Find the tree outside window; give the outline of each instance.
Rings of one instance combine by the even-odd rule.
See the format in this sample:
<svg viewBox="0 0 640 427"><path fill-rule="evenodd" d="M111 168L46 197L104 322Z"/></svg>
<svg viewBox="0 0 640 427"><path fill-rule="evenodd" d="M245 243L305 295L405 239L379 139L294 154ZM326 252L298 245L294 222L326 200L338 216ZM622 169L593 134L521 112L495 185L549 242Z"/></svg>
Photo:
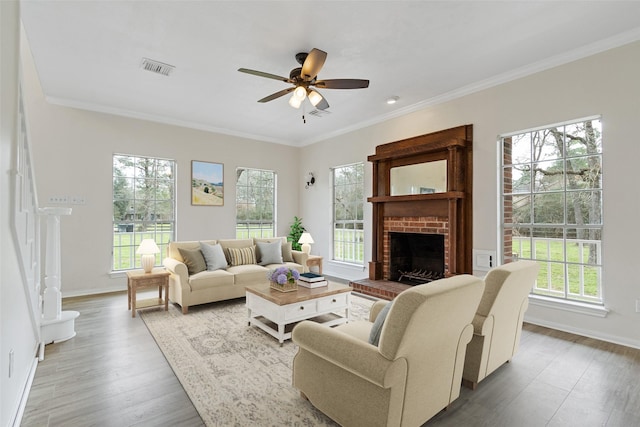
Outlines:
<svg viewBox="0 0 640 427"><path fill-rule="evenodd" d="M333 245L333 260L363 265L364 261L364 163L355 164L333 168L333 212L334 216Z"/></svg>
<svg viewBox="0 0 640 427"><path fill-rule="evenodd" d="M265 238L274 237L275 225L276 175L274 171L245 168L236 168L236 238Z"/></svg>
<svg viewBox="0 0 640 427"><path fill-rule="evenodd" d="M600 118L594 118L510 135L502 138L502 176L503 260L507 262L518 259L534 259L542 266L533 293L541 295L584 302L602 303L602 230L603 226L602 149L602 129Z"/></svg>
<svg viewBox="0 0 640 427"><path fill-rule="evenodd" d="M164 159L116 154L113 158L113 252L112 271L140 268L140 260L135 251L143 239L153 239L161 250L156 256L156 265L160 265L163 258L167 256L167 245L174 238L175 222L175 161Z"/></svg>

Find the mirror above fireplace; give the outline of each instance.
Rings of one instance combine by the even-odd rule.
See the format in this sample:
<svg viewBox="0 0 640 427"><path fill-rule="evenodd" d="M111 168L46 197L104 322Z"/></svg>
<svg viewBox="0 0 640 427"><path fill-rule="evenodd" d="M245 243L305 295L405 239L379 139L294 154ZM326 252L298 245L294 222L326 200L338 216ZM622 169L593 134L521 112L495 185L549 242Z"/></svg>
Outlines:
<svg viewBox="0 0 640 427"><path fill-rule="evenodd" d="M390 178L391 196L440 193L447 191L447 160L439 160L430 162L394 167L390 169Z"/></svg>

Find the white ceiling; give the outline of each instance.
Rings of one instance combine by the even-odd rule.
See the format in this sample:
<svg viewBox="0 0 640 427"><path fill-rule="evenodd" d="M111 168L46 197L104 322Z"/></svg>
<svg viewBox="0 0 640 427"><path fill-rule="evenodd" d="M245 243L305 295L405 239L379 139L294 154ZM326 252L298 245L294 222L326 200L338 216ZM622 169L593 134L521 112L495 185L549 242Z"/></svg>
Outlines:
<svg viewBox="0 0 640 427"><path fill-rule="evenodd" d="M22 18L45 96L53 103L293 145L305 145L449 99L640 39L640 1L191 1L108 1L22 0L21 7ZM306 101L306 125L302 120L302 111L288 106L288 95L264 104L255 101L287 87L287 83L237 72L241 66L287 77L291 69L298 66L294 56L315 47L329 53L318 79L351 78L370 79L369 89L321 91L331 106L322 117L307 114L314 108ZM169 78L141 69L142 58L149 58L176 66ZM399 96L399 102L390 107L385 101L390 96Z"/></svg>

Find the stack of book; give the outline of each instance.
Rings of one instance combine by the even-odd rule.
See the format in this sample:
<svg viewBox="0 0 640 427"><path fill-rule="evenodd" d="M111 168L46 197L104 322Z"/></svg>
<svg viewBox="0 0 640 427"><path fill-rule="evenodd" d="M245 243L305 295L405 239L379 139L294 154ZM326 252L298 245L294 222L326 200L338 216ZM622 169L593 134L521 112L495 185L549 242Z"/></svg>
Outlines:
<svg viewBox="0 0 640 427"><path fill-rule="evenodd" d="M328 284L328 281L321 275L309 272L307 273L301 273L298 281L298 285L309 288L315 288L329 285Z"/></svg>

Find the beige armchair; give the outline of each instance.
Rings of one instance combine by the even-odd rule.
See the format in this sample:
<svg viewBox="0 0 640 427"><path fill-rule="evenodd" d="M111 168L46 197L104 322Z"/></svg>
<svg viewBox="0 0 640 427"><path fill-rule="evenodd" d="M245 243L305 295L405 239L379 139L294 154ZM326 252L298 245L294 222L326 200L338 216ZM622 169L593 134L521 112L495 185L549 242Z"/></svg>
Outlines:
<svg viewBox="0 0 640 427"><path fill-rule="evenodd" d="M533 261L522 260L491 269L485 278L485 290L473 321L474 332L473 337L467 348L467 353L464 367L463 380L464 385L472 389L476 388L478 383L503 364L511 360L517 351L520 339L524 314L528 306L528 296L535 282L540 265Z"/></svg>
<svg viewBox="0 0 640 427"><path fill-rule="evenodd" d="M343 426L419 426L447 406L459 396L466 347L472 336L472 321L485 286L482 280L469 275L461 275L413 287L403 292L396 297L381 330L379 347L367 342L375 317L385 303L378 302L373 307L369 321L355 321L331 329L310 321L301 322L293 330L293 340L299 347L293 362L293 385L318 409Z"/></svg>

